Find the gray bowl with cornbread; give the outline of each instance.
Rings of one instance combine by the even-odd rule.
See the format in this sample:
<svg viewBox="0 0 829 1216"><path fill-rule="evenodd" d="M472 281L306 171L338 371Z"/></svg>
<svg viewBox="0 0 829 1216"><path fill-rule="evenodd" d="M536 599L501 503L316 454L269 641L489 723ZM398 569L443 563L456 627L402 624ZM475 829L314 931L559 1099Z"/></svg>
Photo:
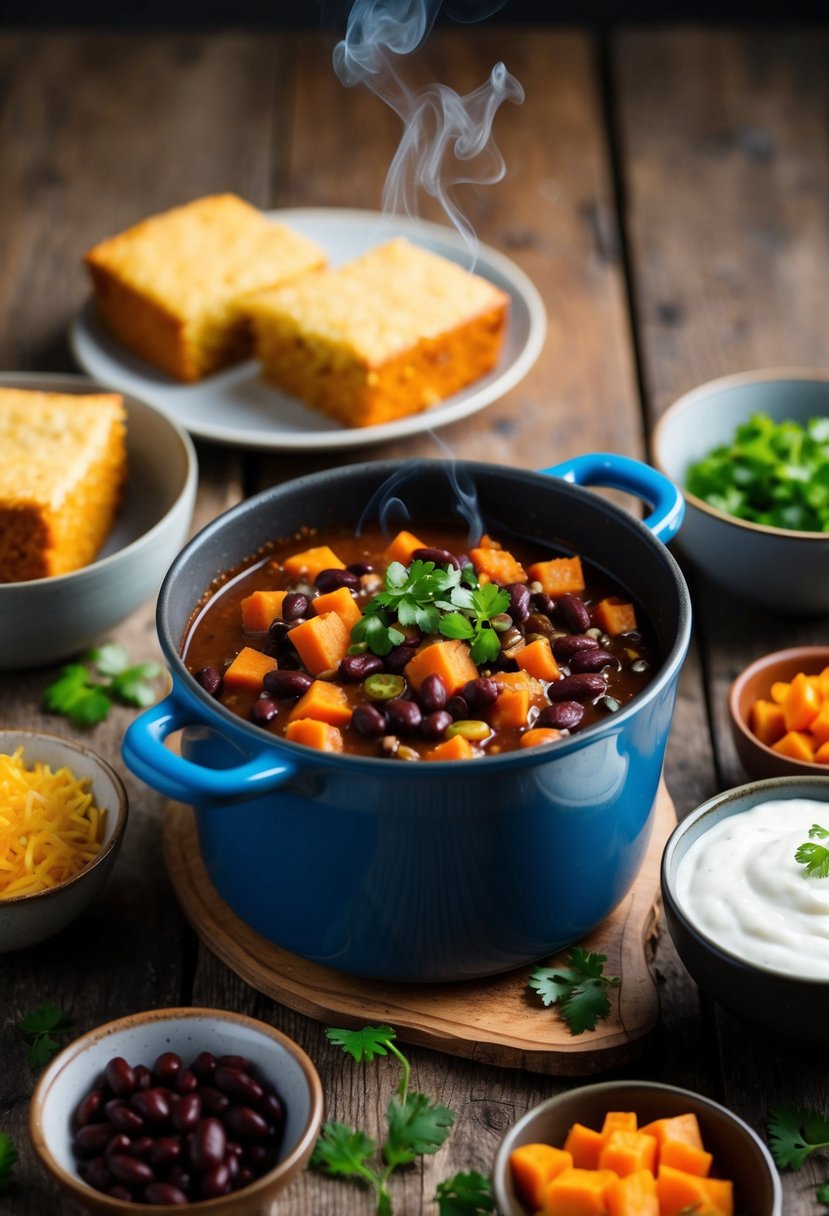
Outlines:
<svg viewBox="0 0 829 1216"><path fill-rule="evenodd" d="M191 440L175 422L144 402L124 394L127 472L115 518L97 555L80 568L64 573L0 582L0 670L13 670L47 665L85 650L156 593L167 568L189 532L197 484L197 460ZM82 376L1 373L0 388L30 392L87 396L108 391ZM4 514L7 548L15 542L8 536L14 525L14 515L7 501ZM27 511L32 487L23 487L21 510ZM66 460L74 455L67 439Z"/></svg>

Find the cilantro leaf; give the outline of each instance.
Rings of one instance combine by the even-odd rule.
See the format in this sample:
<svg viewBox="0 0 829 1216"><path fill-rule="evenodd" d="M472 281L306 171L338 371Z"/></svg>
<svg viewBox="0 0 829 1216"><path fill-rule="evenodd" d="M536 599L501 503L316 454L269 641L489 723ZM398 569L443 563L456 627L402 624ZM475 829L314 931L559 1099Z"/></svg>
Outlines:
<svg viewBox="0 0 829 1216"><path fill-rule="evenodd" d="M439 1216L486 1216L497 1211L489 1179L474 1171L459 1173L437 1184L435 1196L438 1206Z"/></svg>
<svg viewBox="0 0 829 1216"><path fill-rule="evenodd" d="M9 1190L13 1180L13 1171L18 1158L18 1152L11 1138L7 1133L0 1131L0 1193Z"/></svg>
<svg viewBox="0 0 829 1216"><path fill-rule="evenodd" d="M309 1165L332 1176L347 1177L361 1177L373 1183L375 1179L375 1173L366 1165L375 1150L375 1142L365 1132L353 1129L335 1120L325 1123L313 1150Z"/></svg>
<svg viewBox="0 0 829 1216"><path fill-rule="evenodd" d="M45 1066L61 1048L56 1036L62 1036L72 1032L73 1024L59 1008L49 1005L41 1005L18 1021L17 1028L23 1035L32 1040L28 1058L30 1067L35 1071Z"/></svg>
<svg viewBox="0 0 829 1216"><path fill-rule="evenodd" d="M820 1203L829 1206L829 1182L825 1182L816 1187L816 1200Z"/></svg>
<svg viewBox="0 0 829 1216"><path fill-rule="evenodd" d="M150 682L162 675L162 669L157 663L149 662L129 666L127 653L118 643L108 642L91 650L84 658L86 662L66 665L60 671L58 677L43 691L42 702L45 711L65 716L77 727L89 728L105 720L114 701L141 708L153 703L156 695Z"/></svg>
<svg viewBox="0 0 829 1216"><path fill-rule="evenodd" d="M62 1026L68 1029L70 1024L66 1022L64 1012L59 1007L44 1004L25 1015L18 1023L18 1028L23 1034L34 1035L51 1031L59 1031Z"/></svg>
<svg viewBox="0 0 829 1216"><path fill-rule="evenodd" d="M576 1036L587 1030L595 1030L598 1019L608 1016L611 1007L607 992L608 988L620 984L619 977L604 976L605 955L586 951L581 947L573 947L565 957L563 965L548 968L539 966L533 970L528 981L529 987L537 993L545 1006L557 1005L571 1033Z"/></svg>
<svg viewBox="0 0 829 1216"><path fill-rule="evenodd" d="M385 1025L376 1027L368 1026L356 1031L338 1028L326 1028L326 1037L333 1043L341 1047L358 1062L374 1059L377 1055L386 1056L396 1034L392 1028Z"/></svg>
<svg viewBox="0 0 829 1216"><path fill-rule="evenodd" d="M453 1112L440 1104L432 1103L428 1096L413 1091L401 1102L392 1097L387 1108L388 1137L383 1147L383 1155L388 1165L394 1166L411 1163L417 1156L435 1153L447 1138L454 1120Z"/></svg>
<svg viewBox="0 0 829 1216"><path fill-rule="evenodd" d="M809 842L800 845L795 854L795 860L805 866L804 877L824 878L829 877L829 847ZM808 833L810 840L829 838L829 831L818 824L813 824Z"/></svg>
<svg viewBox="0 0 829 1216"><path fill-rule="evenodd" d="M778 1168L799 1170L811 1152L829 1147L829 1119L814 1111L789 1105L771 1108L767 1125L770 1149Z"/></svg>
<svg viewBox="0 0 829 1216"><path fill-rule="evenodd" d="M157 663L147 662L129 667L113 677L109 690L112 696L131 706L142 708L154 703L156 693L149 681L162 676L162 668Z"/></svg>
<svg viewBox="0 0 829 1216"><path fill-rule="evenodd" d="M126 670L129 660L127 652L123 646L118 643L109 641L90 650L87 656L88 661L94 664L101 675L117 675Z"/></svg>

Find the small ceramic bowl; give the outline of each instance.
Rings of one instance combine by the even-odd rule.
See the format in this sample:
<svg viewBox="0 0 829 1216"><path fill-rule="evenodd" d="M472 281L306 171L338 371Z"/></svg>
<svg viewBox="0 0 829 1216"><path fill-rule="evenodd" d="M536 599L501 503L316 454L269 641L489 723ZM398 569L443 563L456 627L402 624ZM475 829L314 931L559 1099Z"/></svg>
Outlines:
<svg viewBox="0 0 829 1216"><path fill-rule="evenodd" d="M286 1108L285 1129L276 1166L244 1188L216 1198L194 1201L187 1210L226 1216L255 1216L275 1210L277 1196L305 1165L313 1149L322 1119L323 1099L320 1079L310 1059L297 1044L273 1027L239 1013L203 1008L175 1008L138 1013L100 1026L68 1045L49 1065L38 1081L30 1106L29 1131L37 1155L67 1201L83 1216L145 1216L149 1211L167 1214L180 1211L180 1206L147 1204L119 1199L93 1189L78 1174L72 1148L73 1114L79 1103L100 1078L109 1059L121 1056L131 1065L143 1064L151 1068L160 1054L174 1051L186 1065L202 1052L245 1057L261 1077L275 1087Z"/></svg>
<svg viewBox="0 0 829 1216"><path fill-rule="evenodd" d="M47 665L86 649L157 592L166 569L186 539L190 526L197 485L197 460L191 439L178 425L152 406L125 395L128 470L124 498L114 527L98 558L87 566L67 574L24 582L0 584L0 671ZM74 394L108 390L81 376L36 375L1 373L0 386Z"/></svg>
<svg viewBox="0 0 829 1216"><path fill-rule="evenodd" d="M819 775L829 776L829 765L798 760L781 754L760 741L750 726L751 707L758 699L769 700L771 685L777 681L789 683L798 673L817 675L829 666L829 646L800 646L768 654L751 663L737 678L731 686L728 703L733 737L740 760L748 776L754 780L769 777Z"/></svg>
<svg viewBox="0 0 829 1216"><path fill-rule="evenodd" d="M36 761L46 764L55 772L66 765L76 777L89 779L94 804L106 812L102 847L97 856L74 876L46 891L0 898L0 953L23 949L49 937L66 927L89 905L102 888L113 867L122 843L127 821L127 796L120 778L112 768L92 751L79 743L41 732L0 729L0 754L11 755L22 746L24 764L30 768Z"/></svg>
<svg viewBox="0 0 829 1216"><path fill-rule="evenodd" d="M696 1113L705 1147L712 1152L717 1175L734 1182L735 1211L749 1213L753 1216L782 1216L782 1192L778 1174L768 1150L754 1131L732 1112L707 1097L666 1084L625 1080L603 1082L573 1089L545 1101L529 1111L507 1132L500 1145L494 1162L493 1179L495 1194L502 1216L531 1216L531 1210L522 1203L514 1187L509 1162L511 1151L524 1144L545 1143L561 1148L571 1126L577 1122L599 1130L608 1110L635 1112L640 1126L655 1119L689 1113Z"/></svg>
<svg viewBox="0 0 829 1216"><path fill-rule="evenodd" d="M791 531L744 522L713 507L685 489L689 467L717 447L732 443L737 426L759 412L778 420L791 419L802 424L814 417L829 417L829 370L764 370L732 375L706 383L683 395L662 415L653 435L654 464L683 490L687 510L677 545L711 581L739 597L773 612L792 615L807 615L829 611L829 533Z"/></svg>
<svg viewBox="0 0 829 1216"><path fill-rule="evenodd" d="M761 803L803 798L828 804L822 823L829 827L829 774L824 776L778 777L753 782L723 792L708 800L682 820L667 841L661 865L661 887L667 924L681 960L697 984L740 1019L769 1036L803 1046L829 1047L829 979L813 978L767 967L744 959L701 930L691 918L679 894L677 876L689 847L711 828L730 816L738 816ZM814 879L825 885L815 891L821 893L828 880ZM821 938L814 952L821 956Z"/></svg>

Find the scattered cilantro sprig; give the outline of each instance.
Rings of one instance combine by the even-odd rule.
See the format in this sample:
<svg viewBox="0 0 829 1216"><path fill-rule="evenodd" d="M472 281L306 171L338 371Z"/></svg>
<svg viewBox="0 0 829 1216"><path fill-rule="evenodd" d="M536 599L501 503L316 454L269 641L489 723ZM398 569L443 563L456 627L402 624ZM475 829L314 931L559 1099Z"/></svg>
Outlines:
<svg viewBox="0 0 829 1216"><path fill-rule="evenodd" d="M149 662L130 665L126 650L117 643L107 642L87 653L82 663L74 663L63 667L57 679L47 686L43 695L43 706L47 711L65 716L77 727L89 728L106 719L112 704L118 702L132 707L143 708L153 703L156 693L150 681L157 679L163 673L160 664Z"/></svg>
<svg viewBox="0 0 829 1216"><path fill-rule="evenodd" d="M713 506L735 517L759 524L787 529L822 532L829 532L829 418L813 418L803 425L791 420L776 422L767 415L758 413L737 428L732 442L716 448L689 468L686 488Z"/></svg>
<svg viewBox="0 0 829 1216"><path fill-rule="evenodd" d="M792 1105L784 1105L771 1109L767 1125L769 1145L774 1161L780 1169L800 1170L809 1155L813 1152L829 1148L829 1119L817 1112ZM816 1201L829 1206L829 1181L819 1184L816 1188Z"/></svg>
<svg viewBox="0 0 829 1216"><path fill-rule="evenodd" d="M358 1180L374 1190L376 1216L392 1216L392 1197L387 1183L395 1169L412 1163L420 1156L434 1154L447 1139L454 1120L454 1112L424 1095L409 1089L410 1064L395 1043L396 1033L390 1026L382 1025L354 1031L336 1028L326 1029L326 1036L359 1063L372 1061L379 1056L394 1055L401 1066L401 1077L386 1108L387 1135L378 1152L377 1142L364 1131L333 1121L325 1123L309 1164L333 1177ZM435 1197L441 1216L483 1216L495 1210L487 1179L474 1173L457 1175L438 1185Z"/></svg>
<svg viewBox="0 0 829 1216"><path fill-rule="evenodd" d="M496 658L500 650L498 635L491 622L493 617L504 612L509 605L509 593L493 584L480 585L473 567L469 565L460 570L450 565L440 568L433 562L416 559L407 567L392 561L386 572L384 586L366 605L362 618L350 631L353 644L365 643L372 652L383 657L406 639L399 626L415 625L425 634L437 634L469 641L472 660L479 666Z"/></svg>
<svg viewBox="0 0 829 1216"><path fill-rule="evenodd" d="M30 1039L29 1062L31 1068L36 1071L46 1065L61 1048L56 1036L63 1036L71 1032L73 1025L71 1021L59 1008L49 1005L41 1005L18 1021L17 1028L23 1035Z"/></svg>
<svg viewBox="0 0 829 1216"><path fill-rule="evenodd" d="M829 830L817 824L813 824L809 830L809 841L800 845L795 854L795 860L805 866L805 877L825 878L829 876L829 847L811 842L817 839L826 840L829 836Z"/></svg>
<svg viewBox="0 0 829 1216"><path fill-rule="evenodd" d="M7 1133L0 1131L0 1193L8 1191L12 1185L14 1168L18 1159L18 1152L11 1138Z"/></svg>
<svg viewBox="0 0 829 1216"><path fill-rule="evenodd" d="M560 966L535 968L528 979L529 987L537 993L545 1006L557 1005L571 1033L576 1036L587 1030L595 1030L598 1020L608 1015L611 1007L607 992L608 988L620 985L619 977L604 976L603 967L607 959L605 955L587 951L578 946L571 949Z"/></svg>

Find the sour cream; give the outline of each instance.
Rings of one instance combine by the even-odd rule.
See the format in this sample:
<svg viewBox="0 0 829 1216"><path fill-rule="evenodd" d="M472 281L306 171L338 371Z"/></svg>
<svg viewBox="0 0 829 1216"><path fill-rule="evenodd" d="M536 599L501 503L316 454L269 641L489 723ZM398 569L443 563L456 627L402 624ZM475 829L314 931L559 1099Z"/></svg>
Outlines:
<svg viewBox="0 0 829 1216"><path fill-rule="evenodd" d="M806 877L805 866L795 861L797 847L808 841L809 828L815 823L829 829L829 802L793 799L763 803L725 818L699 836L690 846L676 869L676 899L697 928L725 950L752 964L799 977L829 980L829 878ZM814 842L829 846L829 840Z"/></svg>

